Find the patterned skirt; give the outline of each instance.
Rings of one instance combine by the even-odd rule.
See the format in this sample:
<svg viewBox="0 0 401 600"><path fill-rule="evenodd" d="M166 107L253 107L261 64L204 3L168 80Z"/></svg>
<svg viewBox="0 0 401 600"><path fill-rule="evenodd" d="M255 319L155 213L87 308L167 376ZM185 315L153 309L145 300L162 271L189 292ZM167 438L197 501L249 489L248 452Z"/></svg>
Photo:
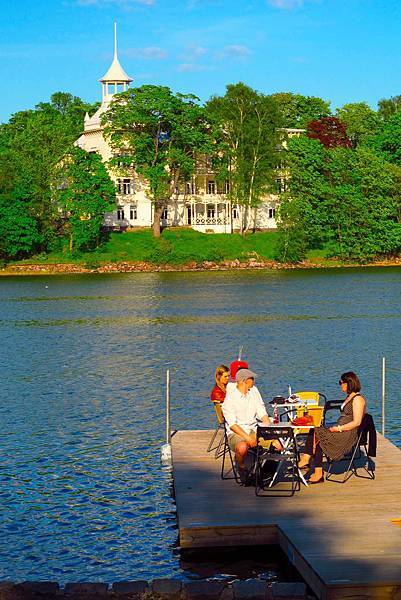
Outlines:
<svg viewBox="0 0 401 600"><path fill-rule="evenodd" d="M357 440L358 434L356 429L340 432L332 432L328 429L324 427L319 427L315 429L316 437L325 455L332 460L338 460L344 457L344 455L351 451Z"/></svg>

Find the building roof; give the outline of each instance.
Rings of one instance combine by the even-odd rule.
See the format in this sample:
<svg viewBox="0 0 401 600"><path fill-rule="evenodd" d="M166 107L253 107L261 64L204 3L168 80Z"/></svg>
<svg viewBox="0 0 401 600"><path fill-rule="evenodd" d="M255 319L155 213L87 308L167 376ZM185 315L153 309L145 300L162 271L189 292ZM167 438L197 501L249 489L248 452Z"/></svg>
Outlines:
<svg viewBox="0 0 401 600"><path fill-rule="evenodd" d="M133 79L129 77L121 66L118 59L117 46L117 25L118 24L114 23L114 56L113 61L111 65L105 75L99 81L103 83L109 82L120 83L129 83L133 81Z"/></svg>
<svg viewBox="0 0 401 600"><path fill-rule="evenodd" d="M108 82L120 82L118 83L126 82L128 83L133 81L133 79L129 77L121 66L117 57L115 53L113 61L110 67L104 76L99 80L103 83Z"/></svg>

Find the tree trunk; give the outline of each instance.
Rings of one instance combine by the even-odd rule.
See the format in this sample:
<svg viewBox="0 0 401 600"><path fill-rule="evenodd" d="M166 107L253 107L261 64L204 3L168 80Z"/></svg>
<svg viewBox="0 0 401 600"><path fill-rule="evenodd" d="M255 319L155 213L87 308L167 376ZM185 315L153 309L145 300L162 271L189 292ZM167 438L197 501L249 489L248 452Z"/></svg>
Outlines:
<svg viewBox="0 0 401 600"><path fill-rule="evenodd" d="M253 216L253 233L256 233L257 215L258 207L256 206L254 207Z"/></svg>
<svg viewBox="0 0 401 600"><path fill-rule="evenodd" d="M155 204L154 209L154 218L152 227L153 229L153 236L157 238L160 237L161 233L160 221L163 210L163 205L157 204Z"/></svg>

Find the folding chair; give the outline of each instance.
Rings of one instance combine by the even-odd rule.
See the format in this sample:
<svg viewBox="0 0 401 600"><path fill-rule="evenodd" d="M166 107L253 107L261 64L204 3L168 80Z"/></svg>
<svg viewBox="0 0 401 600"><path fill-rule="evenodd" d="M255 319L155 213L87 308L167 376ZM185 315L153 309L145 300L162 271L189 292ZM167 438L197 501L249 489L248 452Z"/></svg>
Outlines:
<svg viewBox="0 0 401 600"><path fill-rule="evenodd" d="M368 435L372 435L371 430L375 428L372 416L366 412L363 418L361 424L358 429L358 436L357 441L352 450L339 460L333 461L327 458L328 468L326 475L326 480L338 483L344 483L349 480L352 475L362 478L375 480L374 463L370 457L377 453L369 453L368 444ZM342 463L346 463L346 468L342 480L334 477L337 473L332 472L333 465ZM356 461L363 459L364 459L364 465L358 465ZM366 475L358 473L358 469L363 469ZM362 446L364 454L360 451Z"/></svg>
<svg viewBox="0 0 401 600"><path fill-rule="evenodd" d="M240 484L241 482L236 466L232 451L229 445L226 424L223 414L222 413L224 432L224 436L222 439L224 442L222 453L221 478L225 480L229 479L233 479ZM228 454L229 460L229 465L226 469L226 458ZM229 474L232 473L232 475Z"/></svg>
<svg viewBox="0 0 401 600"><path fill-rule="evenodd" d="M224 417L222 412L221 403L217 402L213 402L216 414L217 422L217 427L213 434L206 452L208 452L215 450L215 457L216 459L220 457L224 447ZM219 433L221 433L217 446L212 447L214 442Z"/></svg>
<svg viewBox="0 0 401 600"><path fill-rule="evenodd" d="M328 401L326 400L324 405L323 418L323 424L326 428L328 425L327 414L334 410L339 411L341 407L343 401L339 400L334 400Z"/></svg>
<svg viewBox="0 0 401 600"><path fill-rule="evenodd" d="M320 404L320 401L323 400L326 402L326 396L322 393L314 391L299 391L294 394L297 396L304 402L305 402L308 407Z"/></svg>
<svg viewBox="0 0 401 600"><path fill-rule="evenodd" d="M271 426L257 426L257 442L255 473L255 494L258 496L293 496L295 492L300 489L300 481L298 465L299 458L299 454L293 428L286 426ZM266 475L264 473L264 468L267 462L272 462L276 464L275 473ZM284 448L282 452L270 451L271 443L276 440L279 441Z"/></svg>

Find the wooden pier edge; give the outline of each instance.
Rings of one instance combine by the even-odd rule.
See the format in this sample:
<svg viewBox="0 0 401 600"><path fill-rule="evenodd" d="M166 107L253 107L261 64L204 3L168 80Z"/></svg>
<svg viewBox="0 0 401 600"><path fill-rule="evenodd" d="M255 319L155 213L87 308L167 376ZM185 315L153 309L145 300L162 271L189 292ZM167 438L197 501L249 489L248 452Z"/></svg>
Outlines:
<svg viewBox="0 0 401 600"><path fill-rule="evenodd" d="M184 548L200 548L279 544L291 564L297 569L319 600L357 599L364 600L401 600L401 528L396 522L401 516L401 450L379 434L376 464L376 479L372 481L353 477L344 485L327 482L323 485L304 487L291 498L257 498L252 488L239 487L233 480L220 480L221 462L205 451L213 431L193 430L189 431L177 431L172 440L173 473L180 546Z"/></svg>

